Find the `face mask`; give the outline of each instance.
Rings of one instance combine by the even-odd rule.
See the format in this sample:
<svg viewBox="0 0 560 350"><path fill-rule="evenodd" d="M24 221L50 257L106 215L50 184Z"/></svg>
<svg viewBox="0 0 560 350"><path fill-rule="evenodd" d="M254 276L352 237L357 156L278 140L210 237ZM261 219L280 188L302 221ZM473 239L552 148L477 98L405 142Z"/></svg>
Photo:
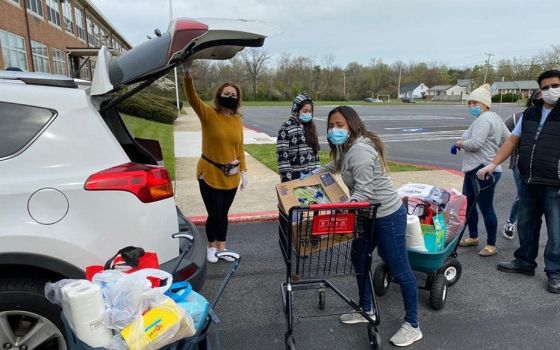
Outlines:
<svg viewBox="0 0 560 350"><path fill-rule="evenodd" d="M300 114L298 117L301 122L306 123L310 122L311 121L313 117L311 113L307 113L309 114Z"/></svg>
<svg viewBox="0 0 560 350"><path fill-rule="evenodd" d="M550 88L542 91L541 94L544 101L548 104L555 104L560 97L560 88Z"/></svg>
<svg viewBox="0 0 560 350"><path fill-rule="evenodd" d="M328 129L327 136L328 140L333 144L336 145L340 145L344 144L347 140L349 136L349 131L345 129L337 128L333 128L329 130Z"/></svg>
<svg viewBox="0 0 560 350"><path fill-rule="evenodd" d="M219 96L218 101L219 103L222 107L230 109L234 111L236 110L238 105L238 101L237 98L230 97L224 96Z"/></svg>
<svg viewBox="0 0 560 350"><path fill-rule="evenodd" d="M478 117L482 113L481 108L480 106L472 106L474 107L469 107L469 111L472 117Z"/></svg>

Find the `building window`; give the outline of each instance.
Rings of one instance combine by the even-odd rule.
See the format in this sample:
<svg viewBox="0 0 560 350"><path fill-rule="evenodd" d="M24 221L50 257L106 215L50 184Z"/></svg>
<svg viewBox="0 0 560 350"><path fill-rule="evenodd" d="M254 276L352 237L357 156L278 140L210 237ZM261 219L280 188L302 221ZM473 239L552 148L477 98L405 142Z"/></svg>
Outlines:
<svg viewBox="0 0 560 350"><path fill-rule="evenodd" d="M48 16L49 22L50 22L59 26L61 25L60 12L59 14L58 3L54 0L47 0Z"/></svg>
<svg viewBox="0 0 560 350"><path fill-rule="evenodd" d="M55 74L66 75L67 73L67 66L65 56L63 51L56 49L52 48L52 52L54 67L54 72Z"/></svg>
<svg viewBox="0 0 560 350"><path fill-rule="evenodd" d="M31 42L32 48L32 54L34 66L34 70L37 72L43 72L50 73L49 64L48 49L46 45L32 40Z"/></svg>
<svg viewBox="0 0 560 350"><path fill-rule="evenodd" d="M43 13L42 2L41 0L27 0L26 3L26 5L27 9L28 9L41 17L43 17Z"/></svg>
<svg viewBox="0 0 560 350"><path fill-rule="evenodd" d="M80 58L80 66L82 67L80 70L80 78L86 80L90 80L89 69L88 63L85 61L88 59Z"/></svg>
<svg viewBox="0 0 560 350"><path fill-rule="evenodd" d="M88 36L88 46L93 47L94 45L93 27L93 23L90 17L86 17L86 28Z"/></svg>
<svg viewBox="0 0 560 350"><path fill-rule="evenodd" d="M85 40L85 35L83 25L83 21L82 10L76 7L75 6L75 11L76 25L76 30L77 34L80 39Z"/></svg>
<svg viewBox="0 0 560 350"><path fill-rule="evenodd" d="M10 1L14 2L19 5L20 1L18 0L12 0Z"/></svg>
<svg viewBox="0 0 560 350"><path fill-rule="evenodd" d="M62 3L62 4L65 27L65 30L71 33L74 33L73 19L72 12L72 5L70 0L68 0Z"/></svg>
<svg viewBox="0 0 560 350"><path fill-rule="evenodd" d="M0 30L0 44L2 48L3 58L5 68L10 67L17 67L23 70L27 70L26 53L25 48L24 41L23 37L18 36L8 32Z"/></svg>
<svg viewBox="0 0 560 350"><path fill-rule="evenodd" d="M96 47L100 47L100 31L98 26L95 22L93 25L94 26L93 30L94 40L94 46Z"/></svg>

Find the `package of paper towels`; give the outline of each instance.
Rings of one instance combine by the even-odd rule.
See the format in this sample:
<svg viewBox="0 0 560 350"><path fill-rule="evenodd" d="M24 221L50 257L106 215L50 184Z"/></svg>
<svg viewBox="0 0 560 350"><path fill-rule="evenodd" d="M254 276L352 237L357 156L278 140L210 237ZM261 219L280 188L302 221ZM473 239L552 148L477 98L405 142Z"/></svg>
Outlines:
<svg viewBox="0 0 560 350"><path fill-rule="evenodd" d="M110 343L113 337L112 331L105 327L103 319L104 318L105 306L100 287L86 280L79 280L66 285L62 288L63 308L64 314L75 334L81 341L92 347L105 347Z"/></svg>
<svg viewBox="0 0 560 350"><path fill-rule="evenodd" d="M427 252L425 245L420 222L419 217L415 215L407 215L407 224L406 235L407 249L411 250L423 252Z"/></svg>

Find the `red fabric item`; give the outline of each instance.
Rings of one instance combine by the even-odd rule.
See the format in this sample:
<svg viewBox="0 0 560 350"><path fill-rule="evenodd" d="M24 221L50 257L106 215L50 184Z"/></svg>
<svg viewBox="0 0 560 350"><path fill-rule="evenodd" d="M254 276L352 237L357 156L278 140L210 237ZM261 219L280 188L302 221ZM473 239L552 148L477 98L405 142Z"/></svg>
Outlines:
<svg viewBox="0 0 560 350"><path fill-rule="evenodd" d="M138 259L138 266L134 267L127 266L123 259L120 255L116 256L112 261L110 265L110 269L117 269L126 273L131 273L142 269L149 268L159 269L159 263L157 253L149 252L145 252L145 254ZM86 267L85 272L86 279L91 281L96 273L102 272L104 269L104 265L91 265ZM159 287L160 283L160 280L156 278L149 278L152 284L152 287Z"/></svg>

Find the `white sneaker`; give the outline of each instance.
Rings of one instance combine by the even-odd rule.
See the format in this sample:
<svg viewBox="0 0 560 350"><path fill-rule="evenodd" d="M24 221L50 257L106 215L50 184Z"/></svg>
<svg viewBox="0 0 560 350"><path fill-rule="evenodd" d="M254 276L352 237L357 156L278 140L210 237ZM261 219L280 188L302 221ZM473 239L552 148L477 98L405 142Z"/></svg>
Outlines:
<svg viewBox="0 0 560 350"><path fill-rule="evenodd" d="M342 314L340 317L340 321L345 324L347 324L368 323L368 320L359 313L357 312L352 312L354 313ZM373 312L367 312L368 316L373 316Z"/></svg>
<svg viewBox="0 0 560 350"><path fill-rule="evenodd" d="M216 256L217 249L212 247L208 247L207 250L207 261L210 263L214 263L218 262L218 258Z"/></svg>
<svg viewBox="0 0 560 350"><path fill-rule="evenodd" d="M421 339L422 339L422 333L419 327L413 327L406 321L401 327L390 339L391 343L396 346L403 347L408 346Z"/></svg>

